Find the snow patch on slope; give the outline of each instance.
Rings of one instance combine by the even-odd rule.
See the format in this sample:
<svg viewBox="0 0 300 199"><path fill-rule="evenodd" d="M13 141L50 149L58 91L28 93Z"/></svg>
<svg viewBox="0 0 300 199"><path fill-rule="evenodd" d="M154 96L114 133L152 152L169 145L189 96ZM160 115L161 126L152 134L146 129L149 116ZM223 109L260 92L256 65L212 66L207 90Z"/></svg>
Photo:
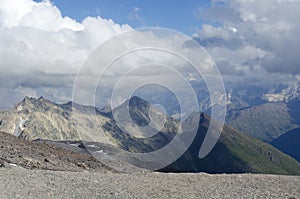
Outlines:
<svg viewBox="0 0 300 199"><path fill-rule="evenodd" d="M14 135L18 137L20 136L22 132L26 129L26 122L27 120L22 117L20 117L17 124L15 129L14 130Z"/></svg>
<svg viewBox="0 0 300 199"><path fill-rule="evenodd" d="M23 108L22 105L19 105L17 109L18 112L22 111Z"/></svg>
<svg viewBox="0 0 300 199"><path fill-rule="evenodd" d="M286 88L282 90L278 93L271 93L263 95L263 98L269 102L288 102L299 97L300 97L299 91L300 93L300 89L298 85L299 84L293 84L295 85L291 85Z"/></svg>

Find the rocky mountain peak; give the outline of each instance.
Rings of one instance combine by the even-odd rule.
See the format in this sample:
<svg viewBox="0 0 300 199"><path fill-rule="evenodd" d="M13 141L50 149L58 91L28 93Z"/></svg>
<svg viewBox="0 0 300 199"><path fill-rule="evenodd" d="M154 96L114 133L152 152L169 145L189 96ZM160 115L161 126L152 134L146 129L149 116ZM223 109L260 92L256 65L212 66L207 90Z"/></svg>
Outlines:
<svg viewBox="0 0 300 199"><path fill-rule="evenodd" d="M26 96L21 102L23 104L38 104L42 102L47 103L52 103L52 102L46 99L42 96L38 98Z"/></svg>
<svg viewBox="0 0 300 199"><path fill-rule="evenodd" d="M137 96L133 96L129 101L129 105L130 107L134 107L139 109L141 110L149 108L151 105L150 103L143 99Z"/></svg>
<svg viewBox="0 0 300 199"><path fill-rule="evenodd" d="M26 96L25 96L23 100L20 102L25 103L29 103L37 100L35 99L37 98Z"/></svg>

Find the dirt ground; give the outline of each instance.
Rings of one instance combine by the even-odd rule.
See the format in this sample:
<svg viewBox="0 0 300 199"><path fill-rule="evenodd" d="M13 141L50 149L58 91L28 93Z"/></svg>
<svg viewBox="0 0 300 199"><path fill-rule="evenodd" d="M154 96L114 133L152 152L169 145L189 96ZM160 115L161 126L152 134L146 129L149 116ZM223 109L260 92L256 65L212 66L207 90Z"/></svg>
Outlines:
<svg viewBox="0 0 300 199"><path fill-rule="evenodd" d="M0 198L101 198L135 198L139 199L148 198L246 198L300 198L300 176L285 176L253 174L220 174L216 175L201 173L162 173L139 170L128 169L128 173L115 168L120 164L116 164L112 167L108 164L100 161L85 153L79 153L49 144L42 142L30 142L5 133L0 133Z"/></svg>

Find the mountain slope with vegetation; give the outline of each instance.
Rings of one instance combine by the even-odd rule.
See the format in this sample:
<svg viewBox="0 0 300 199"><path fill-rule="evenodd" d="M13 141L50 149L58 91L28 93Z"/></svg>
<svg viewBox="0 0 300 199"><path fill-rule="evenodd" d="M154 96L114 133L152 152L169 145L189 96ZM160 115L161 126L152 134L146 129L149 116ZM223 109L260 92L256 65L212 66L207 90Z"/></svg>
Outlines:
<svg viewBox="0 0 300 199"><path fill-rule="evenodd" d="M239 132L231 127L225 125L220 138L213 150L205 158L201 159L198 158L198 152L206 134L210 119L207 116L200 124L195 140L184 155L171 165L162 170L169 171L177 170L179 172L185 171L198 172L203 171L211 173L241 173L245 172L256 173L281 174L293 174L300 175L300 165L297 161L266 143Z"/></svg>

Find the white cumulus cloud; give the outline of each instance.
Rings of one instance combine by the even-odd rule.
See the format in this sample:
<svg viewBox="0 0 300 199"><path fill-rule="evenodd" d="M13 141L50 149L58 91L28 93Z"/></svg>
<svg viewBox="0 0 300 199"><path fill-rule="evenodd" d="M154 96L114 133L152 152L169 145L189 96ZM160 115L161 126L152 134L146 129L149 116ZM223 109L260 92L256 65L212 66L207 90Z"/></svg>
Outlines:
<svg viewBox="0 0 300 199"><path fill-rule="evenodd" d="M0 99L0 106L7 106L9 101L11 106L17 101L24 97L24 91L29 94L40 95L45 95L54 100L64 99L67 96L71 97L69 91L72 86L75 75L82 64L92 50L108 39L124 31L133 29L128 25L121 25L116 23L110 19L104 19L100 17L87 17L82 22L78 22L68 17L63 17L61 11L49 1L35 2L32 0L1 0L0 7L0 57L1 61L0 66L0 85L2 92Z"/></svg>

